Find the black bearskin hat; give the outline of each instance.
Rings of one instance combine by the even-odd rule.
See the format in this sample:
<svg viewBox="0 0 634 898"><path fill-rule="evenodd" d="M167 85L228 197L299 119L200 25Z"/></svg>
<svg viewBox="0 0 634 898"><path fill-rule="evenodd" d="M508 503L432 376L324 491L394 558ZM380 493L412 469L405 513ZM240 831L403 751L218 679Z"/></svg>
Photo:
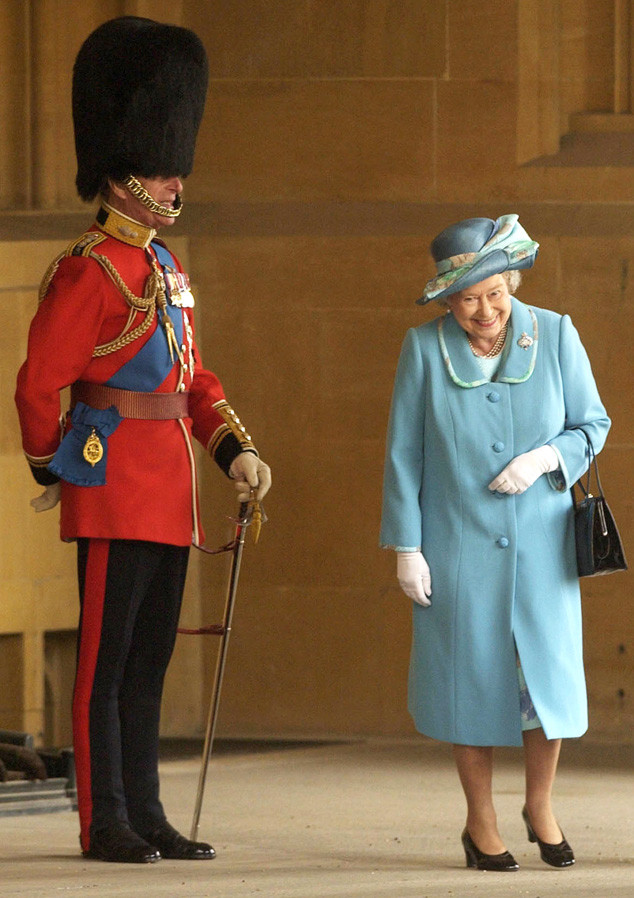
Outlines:
<svg viewBox="0 0 634 898"><path fill-rule="evenodd" d="M104 187L108 178L123 180L130 175L149 177L187 176L192 168L196 137L203 113L208 79L207 55L201 41L190 29L162 24L145 18L125 16L105 22L91 33L80 49L73 70L73 117L78 168L76 182L79 195L85 200L92 200Z"/></svg>

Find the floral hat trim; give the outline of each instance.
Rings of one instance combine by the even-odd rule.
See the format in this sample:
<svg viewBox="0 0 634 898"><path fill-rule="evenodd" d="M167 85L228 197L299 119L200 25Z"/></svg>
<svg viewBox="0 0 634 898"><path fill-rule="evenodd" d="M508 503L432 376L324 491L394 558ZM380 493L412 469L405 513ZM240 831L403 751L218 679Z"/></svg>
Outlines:
<svg viewBox="0 0 634 898"><path fill-rule="evenodd" d="M539 244L531 239L519 222L516 213L500 217L496 222L498 226L491 237L478 252L467 252L449 257L436 263L437 275L428 282L424 291L425 299L430 300L442 293L466 275L470 270L484 261L488 256L501 251L506 255L507 265L499 271L512 269L537 252Z"/></svg>

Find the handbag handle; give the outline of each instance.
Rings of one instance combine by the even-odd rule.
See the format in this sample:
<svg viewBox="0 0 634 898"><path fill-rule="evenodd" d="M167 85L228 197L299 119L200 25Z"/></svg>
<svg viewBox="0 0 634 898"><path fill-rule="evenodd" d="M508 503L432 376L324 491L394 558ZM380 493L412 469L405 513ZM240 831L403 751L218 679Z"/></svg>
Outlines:
<svg viewBox="0 0 634 898"><path fill-rule="evenodd" d="M591 496L590 489L590 485L592 468L594 467L595 476L598 490L598 496L603 498L603 492L598 469L598 465L596 455L591 438L585 429L581 426L576 426L569 429L582 431L585 437L587 442L587 450L589 461L585 487L580 476L577 482L586 497ZM573 499L576 507L576 500L573 488Z"/></svg>

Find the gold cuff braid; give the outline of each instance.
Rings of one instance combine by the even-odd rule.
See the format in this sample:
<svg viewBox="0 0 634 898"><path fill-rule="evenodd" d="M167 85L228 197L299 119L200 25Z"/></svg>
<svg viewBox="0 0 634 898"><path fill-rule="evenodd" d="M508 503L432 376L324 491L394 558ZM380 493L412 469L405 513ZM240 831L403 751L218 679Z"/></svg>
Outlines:
<svg viewBox="0 0 634 898"><path fill-rule="evenodd" d="M218 428L213 435L208 445L208 449L212 456L223 438L230 432L235 436L241 447L242 451L251 450L257 454L257 451L252 441L251 437L233 409L225 399L215 402L213 407L221 416L225 423Z"/></svg>

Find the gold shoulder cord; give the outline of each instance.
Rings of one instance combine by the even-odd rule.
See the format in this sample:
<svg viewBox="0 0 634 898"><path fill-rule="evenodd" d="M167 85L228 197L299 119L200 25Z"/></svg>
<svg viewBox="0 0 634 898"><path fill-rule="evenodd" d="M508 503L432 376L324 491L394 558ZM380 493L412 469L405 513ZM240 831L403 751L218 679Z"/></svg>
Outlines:
<svg viewBox="0 0 634 898"><path fill-rule="evenodd" d="M86 232L72 243L54 259L45 273L39 288L38 304L43 301L50 285L62 259L66 257L75 256L88 256L92 254L93 247L106 239L106 236L95 232Z"/></svg>
<svg viewBox="0 0 634 898"><path fill-rule="evenodd" d="M147 280L143 297L136 296L127 286L119 273L108 258L94 251L97 245L107 239L105 235L95 232L87 232L56 257L47 270L41 283L39 293L39 304L43 301L61 261L64 257L79 256L94 258L107 273L124 297L132 311L125 328L115 340L95 347L92 357L103 357L124 347L143 335L151 327L157 303L157 298L161 292L161 276L155 265ZM146 311L144 319L136 328L128 331L135 311Z"/></svg>
<svg viewBox="0 0 634 898"><path fill-rule="evenodd" d="M114 340L96 347L93 352L93 357L102 357L123 348L144 334L151 326L156 306L156 299L159 288L159 276L154 269L145 283L144 297L139 297L131 292L109 259L102 255L93 252L91 256L104 268L120 291L128 304L133 310L146 312L144 319L137 327L131 330L127 330L133 316L129 319L123 332Z"/></svg>

